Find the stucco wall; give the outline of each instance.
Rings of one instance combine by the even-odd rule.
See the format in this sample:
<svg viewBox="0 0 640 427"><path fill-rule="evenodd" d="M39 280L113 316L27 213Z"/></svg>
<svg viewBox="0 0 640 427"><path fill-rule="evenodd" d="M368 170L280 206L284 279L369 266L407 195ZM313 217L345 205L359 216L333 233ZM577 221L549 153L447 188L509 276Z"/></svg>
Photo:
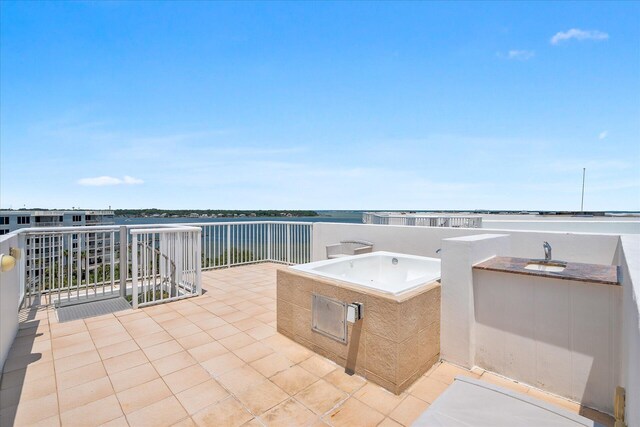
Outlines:
<svg viewBox="0 0 640 427"><path fill-rule="evenodd" d="M619 376L620 337L622 288L617 286L544 278L497 272L475 270L473 284L475 323L475 365L609 413L613 412L613 399Z"/></svg>
<svg viewBox="0 0 640 427"><path fill-rule="evenodd" d="M554 258L568 261L601 264L614 264L616 251L619 239L618 235L527 231L511 231L483 229L442 228L434 227L397 226L329 223L315 223L313 233L313 255L314 261L326 259L326 246L350 239L363 239L374 243L374 250L381 250L433 257L439 257L435 250L442 248L442 239L481 234L510 234L510 256L529 258L540 258L544 256L542 246L544 240L548 241L552 245Z"/></svg>
<svg viewBox="0 0 640 427"><path fill-rule="evenodd" d="M0 272L0 369L4 364L18 329L19 280L19 264L9 272ZM9 254L9 247L18 247L18 235L13 235L4 238L0 243L0 254Z"/></svg>
<svg viewBox="0 0 640 427"><path fill-rule="evenodd" d="M619 253L621 270L623 298L622 313L621 357L620 368L620 384L626 389L626 415L625 419L628 426L640 426L640 312L640 236L621 236Z"/></svg>

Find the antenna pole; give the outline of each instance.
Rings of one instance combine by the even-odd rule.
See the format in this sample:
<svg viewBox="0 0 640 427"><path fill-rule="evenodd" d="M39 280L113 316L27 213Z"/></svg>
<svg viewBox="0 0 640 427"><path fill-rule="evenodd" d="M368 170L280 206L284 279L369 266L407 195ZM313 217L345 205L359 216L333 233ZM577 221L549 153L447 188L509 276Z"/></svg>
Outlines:
<svg viewBox="0 0 640 427"><path fill-rule="evenodd" d="M582 189L581 208L581 212L584 212L584 198L585 182L586 168L583 168L583 172Z"/></svg>

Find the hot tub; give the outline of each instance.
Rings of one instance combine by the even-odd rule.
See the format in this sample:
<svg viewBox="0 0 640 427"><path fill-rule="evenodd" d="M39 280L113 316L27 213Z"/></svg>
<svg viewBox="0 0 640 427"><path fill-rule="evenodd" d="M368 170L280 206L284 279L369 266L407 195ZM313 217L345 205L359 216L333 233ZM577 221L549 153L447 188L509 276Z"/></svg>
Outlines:
<svg viewBox="0 0 640 427"><path fill-rule="evenodd" d="M394 295L398 295L416 288L421 285L440 279L440 260L436 258L423 257L382 251L367 254L351 256L299 265L291 268L296 270L324 277L336 279L367 288Z"/></svg>
<svg viewBox="0 0 640 427"><path fill-rule="evenodd" d="M440 260L436 259L388 252L375 252L279 269L277 275L277 328L279 332L317 353L397 394L401 393L433 365L439 358L440 304ZM358 316L354 315L353 307L357 307Z"/></svg>

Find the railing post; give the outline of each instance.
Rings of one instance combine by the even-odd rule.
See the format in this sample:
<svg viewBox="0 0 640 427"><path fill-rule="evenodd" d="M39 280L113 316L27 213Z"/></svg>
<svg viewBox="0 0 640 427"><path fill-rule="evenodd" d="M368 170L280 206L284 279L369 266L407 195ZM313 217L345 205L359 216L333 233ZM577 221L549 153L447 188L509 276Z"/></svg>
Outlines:
<svg viewBox="0 0 640 427"><path fill-rule="evenodd" d="M291 258L291 241L290 228L290 224L287 224L286 229L286 261L289 265Z"/></svg>
<svg viewBox="0 0 640 427"><path fill-rule="evenodd" d="M195 246L196 254L195 258L196 266L196 290L198 296L202 295L201 278L201 270L202 266L201 257L201 230L194 233L196 237L196 241Z"/></svg>
<svg viewBox="0 0 640 427"><path fill-rule="evenodd" d="M272 224L268 222L267 227L267 259L272 262L272 253L271 244Z"/></svg>
<svg viewBox="0 0 640 427"><path fill-rule="evenodd" d="M137 266L138 262L137 249L137 234L132 233L132 269L132 307L137 310L138 306L138 281ZM125 286L126 288L126 281Z"/></svg>
<svg viewBox="0 0 640 427"><path fill-rule="evenodd" d="M128 231L126 226L120 226L119 233L120 247L119 266L120 294L122 298L126 297L126 288L128 272ZM112 274L116 274L113 271Z"/></svg>
<svg viewBox="0 0 640 427"><path fill-rule="evenodd" d="M227 224L227 251L227 267L231 267L231 225Z"/></svg>
<svg viewBox="0 0 640 427"><path fill-rule="evenodd" d="M308 258L306 258L304 262L312 262L314 258L313 257L313 223L308 225L307 224L308 230L308 247L307 254Z"/></svg>

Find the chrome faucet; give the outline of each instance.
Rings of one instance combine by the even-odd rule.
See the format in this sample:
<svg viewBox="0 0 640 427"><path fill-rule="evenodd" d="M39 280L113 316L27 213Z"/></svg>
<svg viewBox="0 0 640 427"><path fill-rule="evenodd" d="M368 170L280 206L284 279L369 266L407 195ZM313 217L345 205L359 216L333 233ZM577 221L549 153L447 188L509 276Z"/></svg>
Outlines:
<svg viewBox="0 0 640 427"><path fill-rule="evenodd" d="M544 241L543 246L544 251L545 255L545 262L550 262L552 259L552 249L550 244L546 241Z"/></svg>

